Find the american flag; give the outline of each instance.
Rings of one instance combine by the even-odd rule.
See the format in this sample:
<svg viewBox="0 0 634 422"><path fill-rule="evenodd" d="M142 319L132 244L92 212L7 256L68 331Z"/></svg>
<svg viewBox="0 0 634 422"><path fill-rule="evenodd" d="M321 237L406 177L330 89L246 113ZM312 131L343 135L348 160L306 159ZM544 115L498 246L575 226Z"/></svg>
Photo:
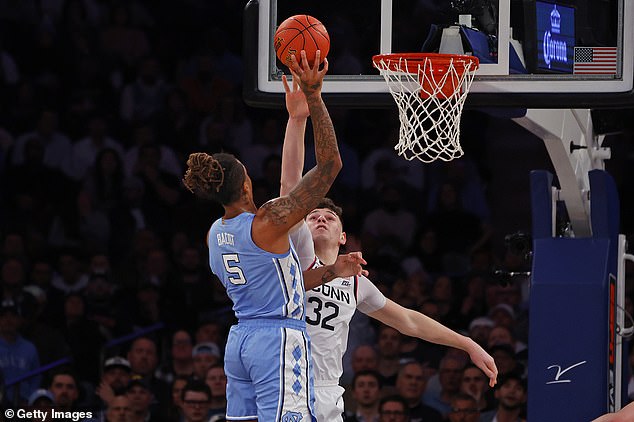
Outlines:
<svg viewBox="0 0 634 422"><path fill-rule="evenodd" d="M573 74L617 74L617 47L575 47L574 52L574 59Z"/></svg>

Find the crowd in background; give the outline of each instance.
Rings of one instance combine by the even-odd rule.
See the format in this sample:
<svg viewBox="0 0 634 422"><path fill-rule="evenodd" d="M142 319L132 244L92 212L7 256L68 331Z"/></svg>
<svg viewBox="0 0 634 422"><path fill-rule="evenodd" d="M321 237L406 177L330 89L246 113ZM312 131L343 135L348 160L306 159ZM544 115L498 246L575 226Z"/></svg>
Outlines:
<svg viewBox="0 0 634 422"><path fill-rule="evenodd" d="M221 216L222 207L196 200L180 183L189 152L234 152L250 171L257 205L279 194L281 151L286 111L248 108L242 101L241 15L244 4L232 0L186 1L25 0L0 2L0 369L5 384L4 405L55 406L60 409L89 409L106 420L196 420L201 414L222 420L226 379L221 364L227 330L233 320L230 301L208 267L205 235L212 221ZM496 268L520 273L530 268L530 252L507 249L491 212L487 183L491 169L482 152L486 145L465 139L467 156L457 160L426 165L405 161L393 151L399 126L394 110L363 110L330 108L345 167L329 195L343 208L349 251L362 250L372 279L388 297L407 307L414 308L475 339L494 356L503 381L494 391L487 388L484 375L458 352L403 336L391 328L378 326L359 313L353 320L343 382L348 389L346 407L353 419L365 409L377 409L382 396L405 400L412 422L431 409L451 421L461 403L472 408L471 415L510 410L525 418L528 330L528 278L495 278ZM622 195L624 233L634 232L631 195ZM465 123L474 126L465 137L487 122L486 114L466 112ZM12 381L53 362L55 367L13 386ZM620 172L619 186L629 186L634 173ZM313 164L310 129L307 134L307 168Z"/></svg>

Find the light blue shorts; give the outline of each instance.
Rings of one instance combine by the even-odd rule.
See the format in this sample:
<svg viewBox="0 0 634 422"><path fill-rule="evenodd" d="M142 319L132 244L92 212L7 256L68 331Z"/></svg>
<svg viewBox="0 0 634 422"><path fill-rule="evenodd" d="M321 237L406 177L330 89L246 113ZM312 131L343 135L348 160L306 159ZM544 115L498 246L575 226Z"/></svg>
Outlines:
<svg viewBox="0 0 634 422"><path fill-rule="evenodd" d="M227 378L227 420L238 421L253 419L263 422L302 422L315 421L313 381L310 354L310 341L305 328L305 322L291 319L262 319L241 321L230 329L225 352L225 371Z"/></svg>

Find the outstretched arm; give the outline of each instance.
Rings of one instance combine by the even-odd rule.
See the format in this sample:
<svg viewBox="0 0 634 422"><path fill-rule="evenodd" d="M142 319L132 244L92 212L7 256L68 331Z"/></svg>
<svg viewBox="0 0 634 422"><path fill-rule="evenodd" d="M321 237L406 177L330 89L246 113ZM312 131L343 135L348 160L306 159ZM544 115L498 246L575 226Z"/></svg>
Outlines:
<svg viewBox="0 0 634 422"><path fill-rule="evenodd" d="M287 232L318 204L330 188L342 166L333 125L321 95L321 89L324 77L328 68L328 63L326 59L322 70L319 70L319 50L316 54L315 64L313 68L309 67L304 50L302 52L302 66L292 57L292 68L293 78L298 80L301 88L306 97L313 125L315 141L316 166L307 173L289 194L268 202L259 209L253 222L252 232L254 241L257 245L265 246L268 251L281 253L287 250L288 246Z"/></svg>
<svg viewBox="0 0 634 422"><path fill-rule="evenodd" d="M304 138L307 119L309 115L309 110L305 95L299 87L298 79L294 78L292 82L292 90L289 86L286 75L282 75L282 79L286 94L285 97L286 108L289 115L287 123L282 151L280 190L280 195L284 196L290 193L294 187L298 184L302 177L305 151L304 146Z"/></svg>
<svg viewBox="0 0 634 422"><path fill-rule="evenodd" d="M493 358L472 339L457 333L429 317L421 313L405 308L388 298L385 306L377 311L369 313L368 315L396 329L407 336L419 338L430 342L460 349L468 353L473 363L481 369L490 380L489 384L492 388L497 381L498 371Z"/></svg>

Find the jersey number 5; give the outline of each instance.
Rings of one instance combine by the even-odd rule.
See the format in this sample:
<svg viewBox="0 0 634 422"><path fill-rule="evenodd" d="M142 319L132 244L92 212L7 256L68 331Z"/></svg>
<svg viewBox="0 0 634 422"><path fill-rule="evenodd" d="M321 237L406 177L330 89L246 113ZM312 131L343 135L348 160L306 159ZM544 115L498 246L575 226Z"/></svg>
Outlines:
<svg viewBox="0 0 634 422"><path fill-rule="evenodd" d="M311 297L306 301L309 303L314 303L317 305L314 309L315 319L311 319L307 314L306 318L306 322L309 324L319 326L320 324L322 328L332 331L336 328L328 323L332 320L339 315L339 307L337 304L330 302L322 302L322 300L316 297ZM333 311L327 315L322 318L322 309L332 309Z"/></svg>
<svg viewBox="0 0 634 422"><path fill-rule="evenodd" d="M238 285L242 285L247 283L246 279L241 268L237 265L240 261L238 254L222 254L225 269L229 275L228 274L229 281L233 284Z"/></svg>

